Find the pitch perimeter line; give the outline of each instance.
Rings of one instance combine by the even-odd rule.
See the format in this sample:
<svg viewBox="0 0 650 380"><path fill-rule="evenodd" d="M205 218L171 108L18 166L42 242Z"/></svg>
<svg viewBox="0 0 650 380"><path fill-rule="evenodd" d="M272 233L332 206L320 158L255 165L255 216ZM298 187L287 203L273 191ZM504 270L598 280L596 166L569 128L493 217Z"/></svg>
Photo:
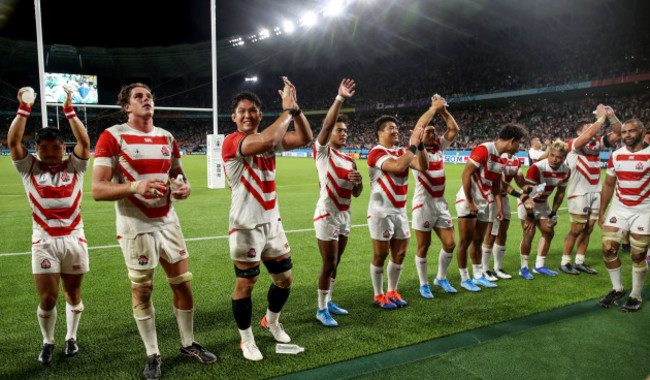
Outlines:
<svg viewBox="0 0 650 380"><path fill-rule="evenodd" d="M222 236L201 237L193 238L188 238L184 240L187 242L194 241L213 240L224 239L228 238L228 235L224 235ZM88 250L90 250L116 248L121 247L118 245L107 245L101 246L88 247ZM31 250L30 252L6 253L1 253L0 257L7 256L26 255L31 254ZM306 229L300 229L285 231L285 233L294 233L303 232L314 231L314 228L310 228ZM351 224L351 228L361 227L368 226L367 222L366 224L352 225ZM561 208L557 211L565 210L568 208ZM452 217L452 220L459 219L456 217ZM411 223L411 220L408 221Z"/></svg>

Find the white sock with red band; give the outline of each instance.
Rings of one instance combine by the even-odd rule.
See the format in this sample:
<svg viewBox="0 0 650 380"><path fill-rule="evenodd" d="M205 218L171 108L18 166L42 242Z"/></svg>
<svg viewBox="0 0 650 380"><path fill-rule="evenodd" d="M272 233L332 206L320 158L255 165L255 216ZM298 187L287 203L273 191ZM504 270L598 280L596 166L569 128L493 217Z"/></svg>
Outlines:
<svg viewBox="0 0 650 380"><path fill-rule="evenodd" d="M31 112L31 108L27 106L21 104L18 109L17 113L16 113L18 116L29 117Z"/></svg>

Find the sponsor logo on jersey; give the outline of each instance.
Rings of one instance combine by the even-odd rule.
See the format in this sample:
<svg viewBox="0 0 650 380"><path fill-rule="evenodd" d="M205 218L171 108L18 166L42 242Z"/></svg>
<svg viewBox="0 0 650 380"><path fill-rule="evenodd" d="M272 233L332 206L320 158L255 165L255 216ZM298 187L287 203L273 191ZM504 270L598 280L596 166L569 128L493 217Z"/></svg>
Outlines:
<svg viewBox="0 0 650 380"><path fill-rule="evenodd" d="M166 157L170 155L170 153L167 147L165 146L163 146L161 150L162 154L162 155Z"/></svg>
<svg viewBox="0 0 650 380"><path fill-rule="evenodd" d="M73 270L76 271L80 271L81 269L81 265L73 265Z"/></svg>
<svg viewBox="0 0 650 380"><path fill-rule="evenodd" d="M248 251L247 256L250 258L254 258L256 256L256 252L254 248L252 248Z"/></svg>
<svg viewBox="0 0 650 380"><path fill-rule="evenodd" d="M616 223L617 221L616 217L611 217L613 218L610 218L609 222L612 223Z"/></svg>
<svg viewBox="0 0 650 380"><path fill-rule="evenodd" d="M390 236L390 234L388 230L386 230L385 232L384 230L383 237L385 238L389 238Z"/></svg>
<svg viewBox="0 0 650 380"><path fill-rule="evenodd" d="M154 142L153 141L151 138L147 137L145 137L144 141L150 143Z"/></svg>
<svg viewBox="0 0 650 380"><path fill-rule="evenodd" d="M138 260L138 264L143 266L148 264L149 263L149 259L144 255L140 255L140 256Z"/></svg>
<svg viewBox="0 0 650 380"><path fill-rule="evenodd" d="M51 267L51 263L48 259L44 259L41 263L40 265L42 269L50 269Z"/></svg>
<svg viewBox="0 0 650 380"><path fill-rule="evenodd" d="M69 173L63 172L62 173L61 178L62 182L69 182L71 180L69 175L67 174Z"/></svg>

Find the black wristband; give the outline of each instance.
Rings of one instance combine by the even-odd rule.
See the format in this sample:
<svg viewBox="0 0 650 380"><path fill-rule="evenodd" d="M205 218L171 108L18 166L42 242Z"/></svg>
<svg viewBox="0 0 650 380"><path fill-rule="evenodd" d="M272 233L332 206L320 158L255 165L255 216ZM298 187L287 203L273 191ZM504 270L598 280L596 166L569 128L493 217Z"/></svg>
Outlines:
<svg viewBox="0 0 650 380"><path fill-rule="evenodd" d="M526 194L530 194L533 190L533 187L528 187L525 191Z"/></svg>
<svg viewBox="0 0 650 380"><path fill-rule="evenodd" d="M293 117L300 115L302 111L299 109L287 108L289 109L283 109L282 112L289 111Z"/></svg>
<svg viewBox="0 0 650 380"><path fill-rule="evenodd" d="M548 215L549 219L554 217L555 215L556 217L556 211L553 211Z"/></svg>
<svg viewBox="0 0 650 380"><path fill-rule="evenodd" d="M514 189L512 189L509 194L514 197L519 198L521 195L522 194L518 192Z"/></svg>
<svg viewBox="0 0 650 380"><path fill-rule="evenodd" d="M415 155L417 151L417 147L413 144L409 146L408 150Z"/></svg>
<svg viewBox="0 0 650 380"><path fill-rule="evenodd" d="M425 146L423 142L422 141L418 144L417 148L420 152L421 151L425 149Z"/></svg>
<svg viewBox="0 0 650 380"><path fill-rule="evenodd" d="M522 200L521 198L521 202L524 203L530 198L527 194Z"/></svg>
<svg viewBox="0 0 650 380"><path fill-rule="evenodd" d="M535 216L533 212L529 213L527 213L527 217L531 219L535 219Z"/></svg>

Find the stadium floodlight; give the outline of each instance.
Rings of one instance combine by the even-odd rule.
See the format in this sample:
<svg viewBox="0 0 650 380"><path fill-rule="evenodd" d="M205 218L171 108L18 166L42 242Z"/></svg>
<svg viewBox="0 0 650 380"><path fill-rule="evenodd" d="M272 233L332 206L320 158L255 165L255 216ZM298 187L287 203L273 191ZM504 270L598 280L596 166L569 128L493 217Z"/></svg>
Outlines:
<svg viewBox="0 0 650 380"><path fill-rule="evenodd" d="M286 20L282 23L284 31L284 32L288 34L292 33L295 29L294 23L290 21Z"/></svg>
<svg viewBox="0 0 650 380"><path fill-rule="evenodd" d="M262 29L258 34L260 40L263 40L269 37L270 35L269 30L267 29Z"/></svg>
<svg viewBox="0 0 650 380"><path fill-rule="evenodd" d="M343 0L330 0L323 9L323 15L327 17L334 17L338 16L343 13L343 12L345 5Z"/></svg>
<svg viewBox="0 0 650 380"><path fill-rule="evenodd" d="M245 77L245 82L256 82L258 81L258 77L256 76L252 76L254 77Z"/></svg>
<svg viewBox="0 0 650 380"><path fill-rule="evenodd" d="M275 34L276 35L281 35L282 33L282 31L280 27L275 27L273 31Z"/></svg>
<svg viewBox="0 0 650 380"><path fill-rule="evenodd" d="M301 26L305 27L309 27L314 26L317 22L317 17L315 13L313 12L306 12L300 20L300 22Z"/></svg>

